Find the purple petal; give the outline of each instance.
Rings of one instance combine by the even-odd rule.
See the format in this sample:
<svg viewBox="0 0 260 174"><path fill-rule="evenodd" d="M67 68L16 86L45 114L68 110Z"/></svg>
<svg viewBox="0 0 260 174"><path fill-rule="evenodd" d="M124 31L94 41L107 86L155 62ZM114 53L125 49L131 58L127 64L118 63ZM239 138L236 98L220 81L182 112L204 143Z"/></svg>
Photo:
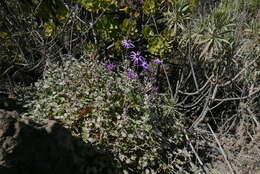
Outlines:
<svg viewBox="0 0 260 174"><path fill-rule="evenodd" d="M122 43L121 43L124 48L134 48L135 46L131 40L123 40Z"/></svg>
<svg viewBox="0 0 260 174"><path fill-rule="evenodd" d="M128 71L127 74L128 77L133 79L137 77L137 74L136 73L132 71Z"/></svg>
<svg viewBox="0 0 260 174"><path fill-rule="evenodd" d="M149 68L148 63L145 61L143 61L141 65L145 70L148 70Z"/></svg>
<svg viewBox="0 0 260 174"><path fill-rule="evenodd" d="M110 71L112 71L116 66L116 65L112 63L108 63L106 66L106 69Z"/></svg>
<svg viewBox="0 0 260 174"><path fill-rule="evenodd" d="M143 63L144 59L140 54L142 53L139 51L135 51L137 52L132 51L130 55L130 57L134 64L141 65Z"/></svg>
<svg viewBox="0 0 260 174"><path fill-rule="evenodd" d="M135 53L135 51L131 51L130 56L131 57L139 57L141 53L140 51L136 51Z"/></svg>
<svg viewBox="0 0 260 174"><path fill-rule="evenodd" d="M157 63L158 64L162 64L163 62L163 60L157 58L157 60L156 58L153 62Z"/></svg>

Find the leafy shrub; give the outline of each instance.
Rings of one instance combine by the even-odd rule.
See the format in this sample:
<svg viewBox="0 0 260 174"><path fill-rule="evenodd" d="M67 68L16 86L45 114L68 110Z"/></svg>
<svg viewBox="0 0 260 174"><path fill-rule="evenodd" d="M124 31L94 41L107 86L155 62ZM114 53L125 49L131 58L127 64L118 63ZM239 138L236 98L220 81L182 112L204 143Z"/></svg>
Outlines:
<svg viewBox="0 0 260 174"><path fill-rule="evenodd" d="M137 78L129 78L126 73L119 69L124 69L124 67L118 68L118 72L110 71L100 62L91 59L77 60L70 58L71 59L64 61L63 67L56 64L49 64L42 80L36 83L36 90L32 95L34 99L27 105L30 109L30 112L26 114L37 119L58 119L64 121L67 126L73 130L75 134L82 137L84 141L89 142L100 148L108 150L113 153L118 163L118 167L126 173L172 173L176 170L175 166L179 166L186 165L186 158L179 158L179 154L182 150L183 142L181 130L183 126L180 121L179 115L174 107L174 101L160 96L153 90L152 85L148 82L140 83Z"/></svg>

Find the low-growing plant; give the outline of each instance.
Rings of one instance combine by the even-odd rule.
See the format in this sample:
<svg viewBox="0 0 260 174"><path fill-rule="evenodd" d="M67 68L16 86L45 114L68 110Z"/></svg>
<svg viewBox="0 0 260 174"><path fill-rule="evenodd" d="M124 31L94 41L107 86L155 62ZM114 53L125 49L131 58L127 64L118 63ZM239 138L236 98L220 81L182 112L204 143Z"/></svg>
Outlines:
<svg viewBox="0 0 260 174"><path fill-rule="evenodd" d="M128 71L124 66L119 67L114 64L110 63L106 65L93 59L86 59L78 60L70 58L65 60L62 66L52 63L47 65L47 69L44 73L44 78L35 84L36 88L34 93L31 94L33 97L28 105L29 111L25 116L30 116L36 119L57 119L63 121L67 127L71 129L75 135L79 136L85 141L93 144L99 148L108 150L113 154L118 164L118 168L124 173L177 173L176 165L183 170L189 159L189 155L180 155L184 146L181 118L175 107L175 101L172 99L168 99L167 95L161 96L155 91L151 83L145 80L142 84L138 79L138 75L143 75L146 80L145 72L129 76L134 71Z"/></svg>

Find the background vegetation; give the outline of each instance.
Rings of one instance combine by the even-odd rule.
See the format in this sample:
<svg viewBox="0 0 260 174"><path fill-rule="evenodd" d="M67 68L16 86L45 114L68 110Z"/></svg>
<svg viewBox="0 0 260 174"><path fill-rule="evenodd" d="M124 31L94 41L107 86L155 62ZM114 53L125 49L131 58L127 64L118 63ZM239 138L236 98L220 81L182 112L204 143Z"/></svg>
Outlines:
<svg viewBox="0 0 260 174"><path fill-rule="evenodd" d="M260 23L259 0L208 1L200 0L145 0L141 1L131 0L47 0L5 1L0 1L0 68L1 96L26 106L24 116L29 116L35 119L60 119L77 136L90 143L111 152L118 163L117 167L124 173L254 173L260 170L259 153L260 75ZM143 65L137 65L130 59L138 51L149 68L147 70ZM121 43L127 39L133 42L134 48L124 48ZM2 102L1 107L6 107L6 102ZM160 59L163 63L155 62Z"/></svg>

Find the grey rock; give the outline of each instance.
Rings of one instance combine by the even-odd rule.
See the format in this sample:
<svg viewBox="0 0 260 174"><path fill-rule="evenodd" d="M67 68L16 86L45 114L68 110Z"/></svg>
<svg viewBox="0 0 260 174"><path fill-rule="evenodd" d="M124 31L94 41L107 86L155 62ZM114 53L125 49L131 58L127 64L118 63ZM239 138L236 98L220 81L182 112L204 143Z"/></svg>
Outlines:
<svg viewBox="0 0 260 174"><path fill-rule="evenodd" d="M69 131L62 126L59 122L52 120L38 122L25 118L20 118L18 112L11 112L0 109L0 174L61 174L78 174L93 173L90 171L93 167L98 169L98 173L111 173L115 174L119 171L114 170L111 156L104 152L97 151L94 147L71 135Z"/></svg>
<svg viewBox="0 0 260 174"><path fill-rule="evenodd" d="M11 112L0 110L0 173L22 173L26 174L35 173L41 174L54 173L70 174L75 172L79 173L78 169L76 165L78 161L76 156L72 138L68 131L55 121L50 120L40 124L29 120L19 118L18 114L15 112Z"/></svg>

